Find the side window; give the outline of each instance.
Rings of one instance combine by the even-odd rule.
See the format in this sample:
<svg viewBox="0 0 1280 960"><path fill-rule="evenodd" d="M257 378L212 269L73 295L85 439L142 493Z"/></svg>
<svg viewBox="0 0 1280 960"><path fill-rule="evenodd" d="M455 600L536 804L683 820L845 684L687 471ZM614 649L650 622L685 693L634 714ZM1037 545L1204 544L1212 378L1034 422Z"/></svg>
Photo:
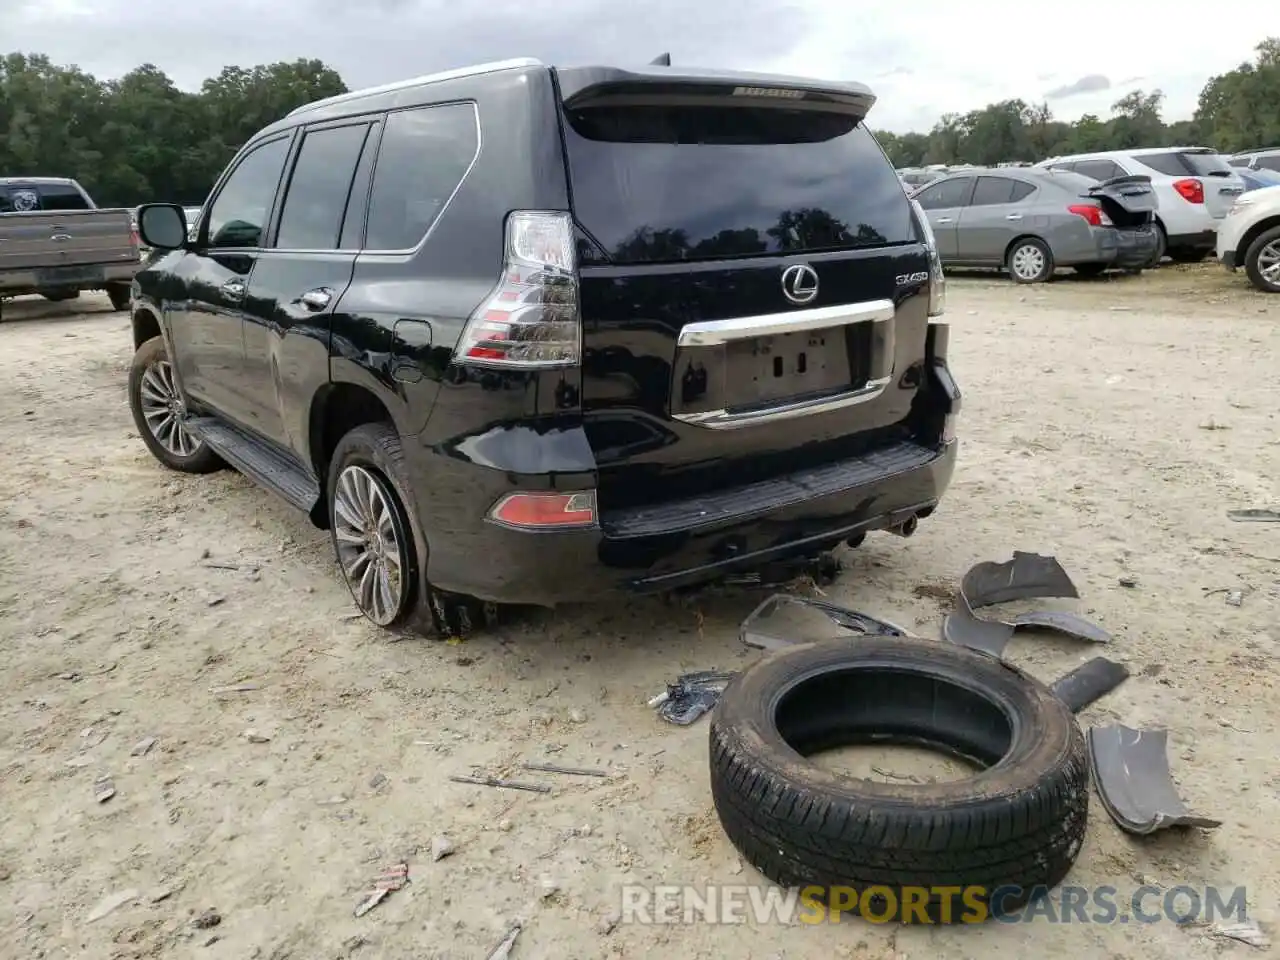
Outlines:
<svg viewBox="0 0 1280 960"><path fill-rule="evenodd" d="M375 167L368 216L365 250L406 250L417 246L436 221L477 155L479 143L475 106L467 102L394 112L387 117Z"/></svg>
<svg viewBox="0 0 1280 960"><path fill-rule="evenodd" d="M367 123L309 131L305 135L285 194L275 248L293 250L337 250L354 175L370 127Z"/></svg>
<svg viewBox="0 0 1280 960"><path fill-rule="evenodd" d="M1075 172L1098 181L1103 181L1125 175L1123 170L1114 162L1106 159L1097 159L1079 162L1075 166Z"/></svg>
<svg viewBox="0 0 1280 960"><path fill-rule="evenodd" d="M1270 155L1261 157L1257 159L1257 167L1277 172L1280 172L1280 155Z"/></svg>
<svg viewBox="0 0 1280 960"><path fill-rule="evenodd" d="M93 207L83 193L72 184L40 184L38 188L40 195L40 206L42 210L51 211L87 210Z"/></svg>
<svg viewBox="0 0 1280 960"><path fill-rule="evenodd" d="M1177 153L1171 152L1161 153L1138 154L1134 157L1138 162L1152 170L1168 175L1180 177L1186 176L1189 172Z"/></svg>
<svg viewBox="0 0 1280 960"><path fill-rule="evenodd" d="M982 176L978 178L970 206L979 206L1010 203L1013 181L1000 177Z"/></svg>
<svg viewBox="0 0 1280 960"><path fill-rule="evenodd" d="M1227 159L1230 166L1238 168L1248 168L1251 161L1249 157L1231 157Z"/></svg>
<svg viewBox="0 0 1280 960"><path fill-rule="evenodd" d="M963 205L973 182L973 177L959 177L931 184L915 197L925 210L957 207Z"/></svg>
<svg viewBox="0 0 1280 960"><path fill-rule="evenodd" d="M263 235L288 153L290 138L284 137L259 146L245 156L228 178L209 210L207 218L208 246L216 248L260 247Z"/></svg>
<svg viewBox="0 0 1280 960"><path fill-rule="evenodd" d="M1010 198L1010 202L1017 202L1026 198L1036 191L1036 187L1031 184L1024 181L1013 181L1013 186Z"/></svg>

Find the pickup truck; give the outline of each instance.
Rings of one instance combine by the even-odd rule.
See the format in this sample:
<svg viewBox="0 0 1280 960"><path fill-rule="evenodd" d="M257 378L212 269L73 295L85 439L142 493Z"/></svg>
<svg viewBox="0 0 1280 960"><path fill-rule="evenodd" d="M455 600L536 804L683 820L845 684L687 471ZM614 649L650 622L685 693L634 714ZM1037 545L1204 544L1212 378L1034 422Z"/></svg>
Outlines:
<svg viewBox="0 0 1280 960"><path fill-rule="evenodd" d="M36 293L52 301L73 299L85 290L106 290L114 309L125 310L129 306L131 282L141 265L137 235L128 209L100 209L76 181L63 178L0 178L0 309L4 299Z"/></svg>

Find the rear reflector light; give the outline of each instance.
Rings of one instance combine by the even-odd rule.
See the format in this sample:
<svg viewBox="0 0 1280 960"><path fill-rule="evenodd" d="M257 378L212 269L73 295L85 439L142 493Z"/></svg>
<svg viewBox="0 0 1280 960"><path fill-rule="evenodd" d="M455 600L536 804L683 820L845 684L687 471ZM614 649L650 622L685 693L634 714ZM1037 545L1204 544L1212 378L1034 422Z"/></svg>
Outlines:
<svg viewBox="0 0 1280 960"><path fill-rule="evenodd" d="M1085 219L1091 226L1100 227L1104 225L1104 218L1100 206L1093 204L1073 204L1068 207L1069 212Z"/></svg>
<svg viewBox="0 0 1280 960"><path fill-rule="evenodd" d="M923 209L917 201L909 198L909 202L913 209L923 234L929 262L929 299L928 316L931 322L945 322L937 319L945 315L946 303L946 282L936 241L931 225Z"/></svg>
<svg viewBox="0 0 1280 960"><path fill-rule="evenodd" d="M523 369L575 366L581 357L581 331L572 221L568 213L517 211L507 217L503 274L491 293L470 317L454 353L455 362L482 366Z"/></svg>
<svg viewBox="0 0 1280 960"><path fill-rule="evenodd" d="M1187 201L1194 204L1203 204L1205 200L1204 186L1200 180L1192 178L1177 180L1173 184L1174 189Z"/></svg>
<svg viewBox="0 0 1280 960"><path fill-rule="evenodd" d="M502 525L518 528L539 530L590 527L596 524L596 508L594 491L561 494L541 493L516 493L507 495L490 510L490 519Z"/></svg>

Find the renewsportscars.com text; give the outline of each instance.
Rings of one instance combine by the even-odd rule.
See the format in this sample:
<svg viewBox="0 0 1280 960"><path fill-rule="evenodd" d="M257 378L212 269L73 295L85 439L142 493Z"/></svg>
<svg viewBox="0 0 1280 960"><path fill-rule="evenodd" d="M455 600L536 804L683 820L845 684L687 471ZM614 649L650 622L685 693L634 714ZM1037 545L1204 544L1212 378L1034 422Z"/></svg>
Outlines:
<svg viewBox="0 0 1280 960"><path fill-rule="evenodd" d="M987 891L981 887L846 887L787 889L742 884L706 886L626 886L622 887L621 922L640 924L815 924L839 922L847 917L875 923L939 923L1032 922L1101 924L1170 922L1180 924L1225 921L1243 922L1247 917L1245 887L1232 888L1177 886L1169 889L1147 885L1124 891L1112 886L1061 886L1052 900L1044 888L1034 888L1029 902L1015 907L1022 889L1010 886ZM931 899L939 905L931 919L925 908Z"/></svg>

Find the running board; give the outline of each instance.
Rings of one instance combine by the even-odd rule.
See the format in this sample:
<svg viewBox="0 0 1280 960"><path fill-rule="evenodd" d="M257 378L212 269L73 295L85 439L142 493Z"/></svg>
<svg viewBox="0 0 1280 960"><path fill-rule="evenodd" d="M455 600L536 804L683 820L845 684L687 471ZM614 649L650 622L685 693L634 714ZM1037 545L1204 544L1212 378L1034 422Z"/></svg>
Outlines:
<svg viewBox="0 0 1280 960"><path fill-rule="evenodd" d="M213 417L188 419L186 425L234 468L255 482L276 494L292 505L310 514L320 500L320 486L296 462L261 440L219 418Z"/></svg>

